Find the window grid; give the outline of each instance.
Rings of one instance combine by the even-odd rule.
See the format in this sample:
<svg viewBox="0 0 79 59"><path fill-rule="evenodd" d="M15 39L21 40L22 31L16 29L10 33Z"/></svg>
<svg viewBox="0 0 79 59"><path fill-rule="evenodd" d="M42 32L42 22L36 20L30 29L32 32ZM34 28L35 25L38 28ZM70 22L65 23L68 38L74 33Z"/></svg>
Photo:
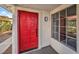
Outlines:
<svg viewBox="0 0 79 59"><path fill-rule="evenodd" d="M77 36L76 32L77 34L76 30L77 32L76 27L76 18L74 18L76 15L76 5L73 5L63 10L52 15L52 23L51 24L52 28L51 29L53 39L54 38L58 41L62 42L60 43L65 43L65 45L76 51L77 50L77 46L76 48L77 45L76 42L77 38L75 37ZM58 15L57 16L57 14L58 14ZM70 16L71 16L71 17L70 18Z"/></svg>

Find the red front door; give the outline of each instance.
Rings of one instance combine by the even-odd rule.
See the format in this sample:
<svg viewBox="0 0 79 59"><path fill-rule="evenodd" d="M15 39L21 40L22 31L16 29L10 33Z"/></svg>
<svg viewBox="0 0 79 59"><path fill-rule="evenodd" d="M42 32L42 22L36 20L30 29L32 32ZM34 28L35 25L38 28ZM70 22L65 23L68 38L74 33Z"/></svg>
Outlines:
<svg viewBox="0 0 79 59"><path fill-rule="evenodd" d="M19 45L19 53L22 52L23 52L33 49L38 48L38 13L30 12L26 11L18 10L18 18L19 24L18 22L19 26L18 29L19 33L18 31Z"/></svg>

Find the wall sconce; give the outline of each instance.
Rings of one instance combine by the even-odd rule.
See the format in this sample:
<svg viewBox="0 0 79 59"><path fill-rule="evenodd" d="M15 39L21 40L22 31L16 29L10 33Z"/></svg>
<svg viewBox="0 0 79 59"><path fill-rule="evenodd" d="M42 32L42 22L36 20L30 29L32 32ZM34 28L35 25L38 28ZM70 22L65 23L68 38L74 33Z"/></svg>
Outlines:
<svg viewBox="0 0 79 59"><path fill-rule="evenodd" d="M48 21L48 17L46 15L44 18L45 23L46 22Z"/></svg>

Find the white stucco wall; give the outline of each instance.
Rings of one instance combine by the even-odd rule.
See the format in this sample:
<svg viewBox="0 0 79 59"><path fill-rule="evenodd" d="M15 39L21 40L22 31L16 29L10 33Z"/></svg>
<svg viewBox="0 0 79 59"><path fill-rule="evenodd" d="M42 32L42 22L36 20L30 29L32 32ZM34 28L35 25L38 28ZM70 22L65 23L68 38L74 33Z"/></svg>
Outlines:
<svg viewBox="0 0 79 59"><path fill-rule="evenodd" d="M50 41L51 39L50 44L58 53L65 54L70 54L79 53L79 37L78 39L79 35L78 37L79 33L79 25L78 27L79 21L79 5L77 5L77 17L78 15L77 20L77 52L64 45L53 38L50 37ZM64 4L60 6L50 12L50 15L55 13L68 7L72 5L69 4ZM50 33L51 31L51 26L50 28ZM51 22L51 21L50 20L50 22Z"/></svg>
<svg viewBox="0 0 79 59"><path fill-rule="evenodd" d="M42 35L41 33L42 37L42 47L48 46L50 41L49 37L50 38L49 34L50 36L50 31L49 33L50 29L50 26L49 28L50 24L50 22L49 24L50 20L49 16L50 16L49 12L43 11L42 10L43 15L42 24ZM44 21L44 17L48 17L48 21L46 22Z"/></svg>

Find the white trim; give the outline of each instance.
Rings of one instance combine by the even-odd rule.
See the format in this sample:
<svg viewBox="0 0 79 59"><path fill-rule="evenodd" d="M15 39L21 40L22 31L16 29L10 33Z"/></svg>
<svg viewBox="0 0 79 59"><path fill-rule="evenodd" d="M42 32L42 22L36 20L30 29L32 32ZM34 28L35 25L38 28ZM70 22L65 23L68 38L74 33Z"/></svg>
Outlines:
<svg viewBox="0 0 79 59"><path fill-rule="evenodd" d="M79 53L79 4L77 4L77 12L76 10L77 16L77 24L76 22L77 28L77 53Z"/></svg>
<svg viewBox="0 0 79 59"><path fill-rule="evenodd" d="M0 4L0 8L1 7L5 9L9 12L12 13L11 10L8 9L7 6L2 4L1 6Z"/></svg>

